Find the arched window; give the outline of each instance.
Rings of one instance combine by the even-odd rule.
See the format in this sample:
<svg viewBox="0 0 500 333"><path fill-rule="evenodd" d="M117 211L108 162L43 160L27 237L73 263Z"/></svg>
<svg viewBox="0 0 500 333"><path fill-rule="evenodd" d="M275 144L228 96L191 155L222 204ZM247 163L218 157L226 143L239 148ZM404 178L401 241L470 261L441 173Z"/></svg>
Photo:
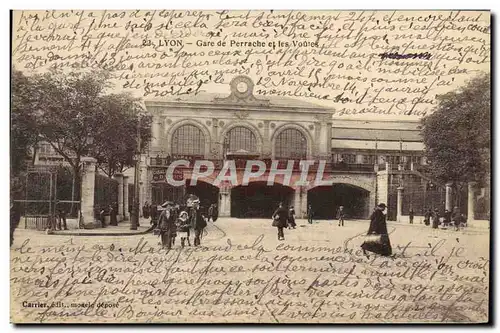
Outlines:
<svg viewBox="0 0 500 333"><path fill-rule="evenodd" d="M171 149L173 155L182 155L199 156L203 156L205 151L205 137L202 131L197 127L193 125L182 125L174 131L172 138Z"/></svg>
<svg viewBox="0 0 500 333"><path fill-rule="evenodd" d="M255 134L251 130L247 128L242 126L238 126L231 129L226 136L228 141L228 146L229 152L235 152L239 150L245 150L249 152L257 152L257 140Z"/></svg>
<svg viewBox="0 0 500 333"><path fill-rule="evenodd" d="M307 155L307 141L305 137L299 130L295 129L286 129L277 136L275 143L275 159L305 159Z"/></svg>

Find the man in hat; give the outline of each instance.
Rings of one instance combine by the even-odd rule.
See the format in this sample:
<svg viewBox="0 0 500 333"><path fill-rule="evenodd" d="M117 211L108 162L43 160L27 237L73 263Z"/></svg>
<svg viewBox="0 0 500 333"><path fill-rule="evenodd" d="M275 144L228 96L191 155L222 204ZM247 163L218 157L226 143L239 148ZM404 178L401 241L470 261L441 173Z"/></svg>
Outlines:
<svg viewBox="0 0 500 333"><path fill-rule="evenodd" d="M195 200L194 199L193 204L191 211L191 221L192 221L191 225L194 230L195 234L194 242L194 246L197 246L201 245L201 236L205 227L207 226L207 223L200 209L200 202L199 200Z"/></svg>
<svg viewBox="0 0 500 333"><path fill-rule="evenodd" d="M173 236L175 232L175 217L173 213L173 209L174 203L168 201L161 205L164 209L160 215L159 219L158 224L160 228L160 233L162 244L162 246L168 248L166 249L171 249Z"/></svg>
<svg viewBox="0 0 500 333"><path fill-rule="evenodd" d="M387 206L383 203L380 203L375 211L372 215L369 229L367 235L374 238L367 239L361 246L364 252L368 251L379 254L384 256L388 256L392 255L392 249L390 241L388 234L386 220L386 216L384 212Z"/></svg>
<svg viewBox="0 0 500 333"><path fill-rule="evenodd" d="M308 206L307 213L308 223L311 224L313 223L313 213L312 206L310 203Z"/></svg>
<svg viewBox="0 0 500 333"><path fill-rule="evenodd" d="M344 220L345 214L344 207L342 206L340 206L337 212L338 225L340 226L344 226Z"/></svg>

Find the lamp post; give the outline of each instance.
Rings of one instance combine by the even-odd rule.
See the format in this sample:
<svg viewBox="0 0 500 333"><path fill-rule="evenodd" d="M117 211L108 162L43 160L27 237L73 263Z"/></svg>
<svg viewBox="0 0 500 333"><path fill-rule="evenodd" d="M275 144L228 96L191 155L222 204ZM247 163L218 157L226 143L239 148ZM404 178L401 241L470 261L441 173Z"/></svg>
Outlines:
<svg viewBox="0 0 500 333"><path fill-rule="evenodd" d="M131 225L130 228L132 230L137 230L139 223L139 213L140 209L139 204L140 206L139 200L140 184L139 180L140 176L140 170L141 148L141 134L140 130L141 120L141 113L138 114L136 133L136 139L137 143L136 150L136 154L134 178L134 199L132 211Z"/></svg>

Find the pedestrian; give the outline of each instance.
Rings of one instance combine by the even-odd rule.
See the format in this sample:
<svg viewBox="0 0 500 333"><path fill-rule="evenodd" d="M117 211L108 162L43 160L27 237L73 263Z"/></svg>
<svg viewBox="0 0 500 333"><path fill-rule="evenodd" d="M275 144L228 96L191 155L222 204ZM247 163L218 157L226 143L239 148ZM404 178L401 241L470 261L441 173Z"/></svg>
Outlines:
<svg viewBox="0 0 500 333"><path fill-rule="evenodd" d="M446 208L444 215L443 224L445 227L449 227L449 226L451 222L451 212L447 209Z"/></svg>
<svg viewBox="0 0 500 333"><path fill-rule="evenodd" d="M151 220L150 224L154 226L155 228L158 224L158 217L159 219L158 213L158 209L157 205L151 205L150 210L150 214Z"/></svg>
<svg viewBox="0 0 500 333"><path fill-rule="evenodd" d="M377 210L373 213L371 217L370 226L365 240L361 246L365 255L367 251L382 255L383 256L388 256L392 255L392 249L387 229L386 216L384 213L386 206L384 203L380 203L377 207Z"/></svg>
<svg viewBox="0 0 500 333"><path fill-rule="evenodd" d="M461 216L458 206L454 207L452 215L452 223L454 224L456 232L457 231L459 231L460 224L461 220Z"/></svg>
<svg viewBox="0 0 500 333"><path fill-rule="evenodd" d="M115 226L117 226L117 216L116 211L113 206L114 205L109 205L108 210L109 210L110 220L110 225Z"/></svg>
<svg viewBox="0 0 500 333"><path fill-rule="evenodd" d="M345 214L344 207L342 206L340 206L337 212L336 217L337 218L339 222L338 223L339 226L344 226L344 220Z"/></svg>
<svg viewBox="0 0 500 333"><path fill-rule="evenodd" d="M200 205L199 201L195 201L193 202L192 213L192 217L191 215L192 222L191 226L195 233L194 244L194 246L198 246L201 245L201 236L205 227L207 226L207 221L206 223L205 217L202 213L200 209Z"/></svg>
<svg viewBox="0 0 500 333"><path fill-rule="evenodd" d="M311 224L313 223L313 212L311 204L308 205L307 213L308 223Z"/></svg>
<svg viewBox="0 0 500 333"><path fill-rule="evenodd" d="M213 204L212 206L213 208L212 212L212 216L211 217L213 222L217 222L216 221L218 218L218 208L217 204Z"/></svg>
<svg viewBox="0 0 500 333"><path fill-rule="evenodd" d="M186 240L187 240L189 246L191 246L190 239L189 240L190 234L190 230L191 226L188 212L186 210L182 209L182 211L179 207L179 212L177 215L176 226L177 224L177 233L179 233L181 238L181 248L184 248Z"/></svg>
<svg viewBox="0 0 500 333"><path fill-rule="evenodd" d="M414 218L414 211L412 207L409 212L409 223L412 224L413 224Z"/></svg>
<svg viewBox="0 0 500 333"><path fill-rule="evenodd" d="M290 229L296 229L295 215L295 211L293 206L291 206L288 213L288 224Z"/></svg>
<svg viewBox="0 0 500 333"><path fill-rule="evenodd" d="M14 202L10 204L10 246L12 246L14 239L14 234L15 230L17 227L21 218L21 214L19 204Z"/></svg>
<svg viewBox="0 0 500 333"><path fill-rule="evenodd" d="M209 223L211 220L213 215L214 205L215 204L211 204L208 209L207 215L208 221Z"/></svg>
<svg viewBox="0 0 500 333"><path fill-rule="evenodd" d="M173 209L174 204L170 200L161 205L164 209L160 215L159 219L158 224L160 228L160 232L162 247L166 248L170 250L172 247L172 243L175 232L176 234L175 215Z"/></svg>
<svg viewBox="0 0 500 333"><path fill-rule="evenodd" d="M432 221L432 227L433 229L437 229L439 224L439 218L440 218L438 209L436 208L433 213L431 217Z"/></svg>
<svg viewBox="0 0 500 333"><path fill-rule="evenodd" d="M104 228L106 227L105 219L106 211L104 207L99 210L99 219L101 223L101 227Z"/></svg>
<svg viewBox="0 0 500 333"><path fill-rule="evenodd" d="M150 215L150 206L148 202L146 201L143 206L142 209L143 207L143 216L145 219L149 219Z"/></svg>
<svg viewBox="0 0 500 333"><path fill-rule="evenodd" d="M278 229L278 240L284 240L284 229L287 225L288 217L288 210L284 207L282 203L279 203L279 206L273 214L272 217L273 221L272 225Z"/></svg>
<svg viewBox="0 0 500 333"><path fill-rule="evenodd" d="M63 227L65 231L66 230L68 230L67 226L66 217L66 213L63 208L59 208L58 211L58 222L57 229L62 230Z"/></svg>
<svg viewBox="0 0 500 333"><path fill-rule="evenodd" d="M431 211L430 207L424 215L424 222L427 227L430 223L430 220L432 216L432 209Z"/></svg>

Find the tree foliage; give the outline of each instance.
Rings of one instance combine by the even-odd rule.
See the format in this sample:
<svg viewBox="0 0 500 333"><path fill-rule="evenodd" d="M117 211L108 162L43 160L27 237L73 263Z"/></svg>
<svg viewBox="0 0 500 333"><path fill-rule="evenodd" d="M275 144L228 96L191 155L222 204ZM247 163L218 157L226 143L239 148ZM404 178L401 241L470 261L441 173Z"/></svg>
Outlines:
<svg viewBox="0 0 500 333"><path fill-rule="evenodd" d="M16 176L24 170L25 162L29 155L29 151L36 143L38 138L36 128L36 122L34 108L37 92L33 91L34 86L32 80L19 71L13 69L11 80L11 130L10 141L11 175Z"/></svg>
<svg viewBox="0 0 500 333"><path fill-rule="evenodd" d="M151 126L152 118L148 115L144 114L143 108L139 100L132 97L127 94L113 94L102 97L102 106L105 111L105 115L102 121L107 130L96 135L96 142L92 156L96 157L99 168L110 177L118 172L123 172L126 168L134 165L134 159L137 149L137 129L138 121L140 126L141 148L141 152L146 148L151 138Z"/></svg>
<svg viewBox="0 0 500 333"><path fill-rule="evenodd" d="M432 114L422 119L422 132L426 156L428 160L431 176L442 182L453 182L460 187L470 181L483 182L486 174L490 172L491 119L490 78L489 74L483 74L474 78L461 88L438 97L438 105Z"/></svg>
<svg viewBox="0 0 500 333"><path fill-rule="evenodd" d="M99 166L105 165L109 176L133 164L133 157L136 151L136 130L139 112L143 112L143 107L138 100L127 94L108 94L106 89L111 88L109 71L77 72L65 73L53 70L42 74L36 74L28 77L15 70L12 82L12 129L14 136L13 146L20 151L25 151L24 157L19 154L18 160L26 157L27 148L38 141L48 142L57 153L63 157L73 169L75 177L79 177L82 157L89 156L97 158ZM151 118L144 114L141 118L142 149L146 147L151 137Z"/></svg>

